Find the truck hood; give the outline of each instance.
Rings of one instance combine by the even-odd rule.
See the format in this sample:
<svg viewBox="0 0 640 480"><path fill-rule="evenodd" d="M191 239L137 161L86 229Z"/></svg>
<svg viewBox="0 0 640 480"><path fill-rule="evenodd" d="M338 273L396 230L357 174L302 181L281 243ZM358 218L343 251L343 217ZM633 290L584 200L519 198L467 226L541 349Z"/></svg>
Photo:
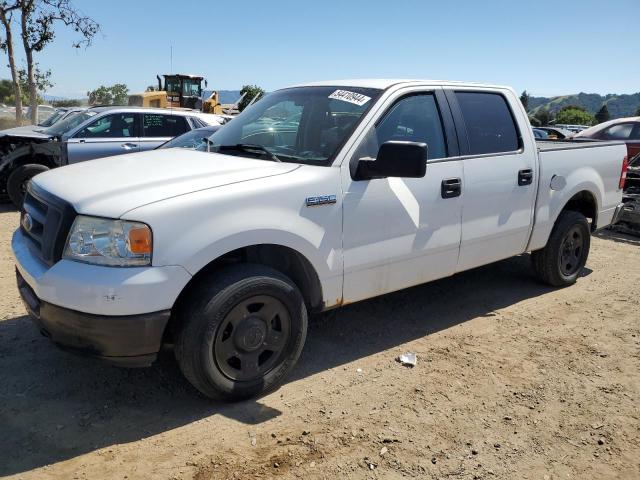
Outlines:
<svg viewBox="0 0 640 480"><path fill-rule="evenodd" d="M34 177L33 182L39 187L54 195L71 203L78 213L115 218L134 208L169 198L211 188L287 173L300 167L296 164L281 163L220 154L181 149L163 149L93 160L48 171Z"/></svg>

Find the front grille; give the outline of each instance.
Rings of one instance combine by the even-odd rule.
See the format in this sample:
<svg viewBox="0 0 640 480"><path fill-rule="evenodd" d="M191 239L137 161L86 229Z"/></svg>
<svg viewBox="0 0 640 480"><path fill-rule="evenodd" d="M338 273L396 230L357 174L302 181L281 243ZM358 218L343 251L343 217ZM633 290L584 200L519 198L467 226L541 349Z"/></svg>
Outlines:
<svg viewBox="0 0 640 480"><path fill-rule="evenodd" d="M42 261L49 265L53 265L61 258L68 234L76 215L75 211L69 203L41 189L31 182L28 188L23 205L24 213L31 216L30 229L25 228L25 222L21 222L21 230L34 244L35 250Z"/></svg>

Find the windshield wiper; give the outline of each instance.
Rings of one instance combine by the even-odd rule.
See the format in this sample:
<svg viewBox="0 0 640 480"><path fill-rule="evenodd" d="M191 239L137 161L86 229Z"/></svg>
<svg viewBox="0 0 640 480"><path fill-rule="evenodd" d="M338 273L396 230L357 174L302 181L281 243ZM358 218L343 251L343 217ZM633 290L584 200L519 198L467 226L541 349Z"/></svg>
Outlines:
<svg viewBox="0 0 640 480"><path fill-rule="evenodd" d="M218 146L218 152L222 152L226 150L230 150L241 151L251 153L257 151L266 154L270 160L277 162L283 162L277 156L262 145L254 144L248 144L240 143L242 144L228 145L222 145Z"/></svg>

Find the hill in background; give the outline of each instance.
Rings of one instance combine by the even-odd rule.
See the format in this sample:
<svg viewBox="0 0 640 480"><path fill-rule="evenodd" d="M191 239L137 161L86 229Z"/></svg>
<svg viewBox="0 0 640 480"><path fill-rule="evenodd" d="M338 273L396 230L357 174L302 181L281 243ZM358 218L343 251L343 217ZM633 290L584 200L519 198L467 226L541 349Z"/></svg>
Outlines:
<svg viewBox="0 0 640 480"><path fill-rule="evenodd" d="M535 114L538 110L546 108L553 114L557 113L561 108L571 105L576 105L584 108L593 115L606 103L611 118L627 117L633 116L640 106L640 92L633 94L608 94L603 96L598 94L588 94L582 92L578 94L559 96L549 98L543 97L530 97L529 102L529 107L530 113Z"/></svg>

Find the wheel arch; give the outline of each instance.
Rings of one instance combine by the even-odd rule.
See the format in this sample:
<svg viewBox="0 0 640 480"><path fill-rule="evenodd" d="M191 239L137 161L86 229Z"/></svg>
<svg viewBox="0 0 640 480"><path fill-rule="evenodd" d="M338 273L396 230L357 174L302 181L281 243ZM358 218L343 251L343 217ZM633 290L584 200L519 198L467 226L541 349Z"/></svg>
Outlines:
<svg viewBox="0 0 640 480"><path fill-rule="evenodd" d="M222 254L198 270L182 290L175 302L171 312L178 312L180 307L188 298L191 291L205 278L209 275L224 268L235 264L250 263L268 266L289 277L300 290L309 311L314 312L323 310L323 294L321 281L315 268L309 259L297 250L287 246L270 243L244 246ZM172 313L165 332L165 337L171 338L179 325L178 316Z"/></svg>
<svg viewBox="0 0 640 480"><path fill-rule="evenodd" d="M561 213L565 211L576 211L584 215L586 218L591 220L590 228L592 232L596 230L599 210L597 197L588 189L583 189L574 194L565 204L562 209L558 212L554 221L554 225L556 224Z"/></svg>

